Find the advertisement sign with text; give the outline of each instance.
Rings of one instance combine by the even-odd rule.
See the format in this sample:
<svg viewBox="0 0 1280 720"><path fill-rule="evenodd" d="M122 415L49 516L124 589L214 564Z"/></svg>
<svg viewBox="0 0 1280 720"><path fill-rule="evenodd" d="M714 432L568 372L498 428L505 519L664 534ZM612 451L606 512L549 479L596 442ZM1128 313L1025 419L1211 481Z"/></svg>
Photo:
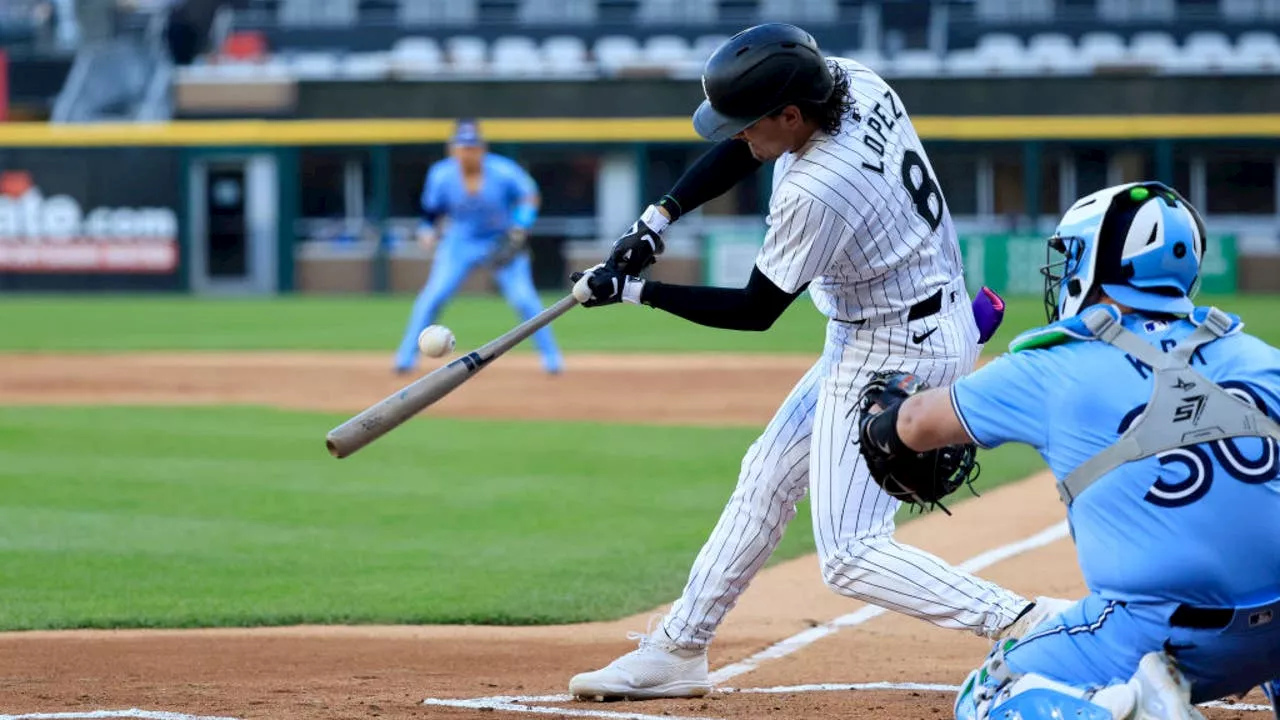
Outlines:
<svg viewBox="0 0 1280 720"><path fill-rule="evenodd" d="M176 157L170 151L146 148L75 150L57 149L0 151L0 271L4 287L76 289L146 289L173 289L179 286L180 251Z"/></svg>

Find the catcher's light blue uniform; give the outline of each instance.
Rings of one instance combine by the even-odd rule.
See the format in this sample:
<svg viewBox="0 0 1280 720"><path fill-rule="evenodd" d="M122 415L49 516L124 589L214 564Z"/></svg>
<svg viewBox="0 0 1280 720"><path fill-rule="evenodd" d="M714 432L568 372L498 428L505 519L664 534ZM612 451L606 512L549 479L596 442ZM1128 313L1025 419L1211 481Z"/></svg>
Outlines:
<svg viewBox="0 0 1280 720"><path fill-rule="evenodd" d="M429 169L421 198L422 209L429 216L447 216L449 221L435 250L430 276L414 303L395 361L396 369L405 370L413 366L418 353L417 338L422 329L434 322L445 305L471 272L481 265L503 244L506 232L514 225L526 228L532 223L534 213L522 201L538 192L537 184L517 163L500 155L486 153L483 160L482 181L476 194L468 193L459 164L452 157L441 160ZM543 309L532 279L530 260L527 253L520 253L512 261L494 270L494 278L499 290L525 321ZM544 368L557 373L563 364L549 325L536 332L533 338L542 357Z"/></svg>
<svg viewBox="0 0 1280 720"><path fill-rule="evenodd" d="M1167 649L1193 685L1193 702L1245 691L1280 674L1280 481L1275 440L1244 436L1193 446L1122 465L1075 499L1068 511L1081 569L1091 594L1062 615L1040 627L1004 654L1012 672L1038 674L1076 686L1100 686L1129 679L1143 653ZM953 406L976 442L988 448L1012 441L1035 446L1058 479L1115 442L1151 398L1153 373L1149 367L1114 346L1094 340L1072 339L1055 346L1006 354L952 386ZM1280 409L1280 351L1241 331L1238 323L1228 335L1201 346L1191 357L1191 367L1276 418ZM1157 347L1168 348L1194 330L1197 313L1187 319L1156 321L1137 313L1124 316L1122 325ZM1221 627L1195 629L1170 622L1180 606L1225 609L1217 613L1179 611L1206 625L1221 616Z"/></svg>
<svg viewBox="0 0 1280 720"><path fill-rule="evenodd" d="M1243 332L1239 317L1193 303L1207 241L1202 217L1181 195L1163 183L1146 181L1106 188L1074 202L1049 240L1050 261L1043 269L1048 326L1021 334L1008 353L950 387L956 416L976 443L989 448L1012 441L1036 447L1057 479L1089 595L1015 640L999 644L965 683L954 705L958 720L1017 717L1029 720L1070 717L1092 720L1199 717L1187 704L1243 693L1280 676L1280 423L1280 351Z"/></svg>

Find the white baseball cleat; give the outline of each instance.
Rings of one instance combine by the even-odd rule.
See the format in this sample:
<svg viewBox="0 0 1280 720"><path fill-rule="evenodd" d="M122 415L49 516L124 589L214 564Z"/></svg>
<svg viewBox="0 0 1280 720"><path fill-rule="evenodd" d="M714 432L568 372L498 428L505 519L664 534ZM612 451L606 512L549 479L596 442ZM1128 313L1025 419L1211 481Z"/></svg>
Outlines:
<svg viewBox="0 0 1280 720"><path fill-rule="evenodd" d="M1137 690L1137 707L1132 720L1205 720L1203 715L1190 703L1190 684L1177 668L1171 658L1163 652L1152 652L1143 656L1137 671L1128 683Z"/></svg>
<svg viewBox="0 0 1280 720"><path fill-rule="evenodd" d="M570 693L580 699L600 701L623 699L629 700L698 697L708 694L712 688L709 680L706 649L681 649L672 642L660 626L648 634L628 633L628 639L639 639L639 648L620 657L600 670L578 674L571 679L569 685Z"/></svg>
<svg viewBox="0 0 1280 720"><path fill-rule="evenodd" d="M1034 629L1049 619L1074 605L1074 601L1049 597L1040 596L1009 625L999 631L993 639L998 641L1008 639L1020 639L1031 633Z"/></svg>

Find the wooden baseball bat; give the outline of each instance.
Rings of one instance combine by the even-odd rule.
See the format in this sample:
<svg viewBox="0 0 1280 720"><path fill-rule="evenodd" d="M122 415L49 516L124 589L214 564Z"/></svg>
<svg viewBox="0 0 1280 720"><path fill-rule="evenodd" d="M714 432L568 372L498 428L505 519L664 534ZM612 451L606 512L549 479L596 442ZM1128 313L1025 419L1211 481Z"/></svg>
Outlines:
<svg viewBox="0 0 1280 720"><path fill-rule="evenodd" d="M331 430L326 437L326 448L336 458L345 458L393 429L453 391L494 360L578 304L574 295L570 294L530 319L481 347L431 372L392 394Z"/></svg>

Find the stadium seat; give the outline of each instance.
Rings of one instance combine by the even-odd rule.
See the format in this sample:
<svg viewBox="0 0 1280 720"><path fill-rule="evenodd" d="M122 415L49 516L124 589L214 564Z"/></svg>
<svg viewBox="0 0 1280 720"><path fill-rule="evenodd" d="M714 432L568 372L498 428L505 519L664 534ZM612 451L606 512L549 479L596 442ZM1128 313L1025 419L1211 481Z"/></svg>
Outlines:
<svg viewBox="0 0 1280 720"><path fill-rule="evenodd" d="M402 24L415 25L474 25L479 17L478 0L449 0L445 1L423 0L401 0L398 17Z"/></svg>
<svg viewBox="0 0 1280 720"><path fill-rule="evenodd" d="M259 31L238 31L229 33L223 42L219 53L221 57L238 61L260 61L268 55L268 50L265 35Z"/></svg>
<svg viewBox="0 0 1280 720"><path fill-rule="evenodd" d="M392 68L390 52L364 52L362 53L350 53L341 59L338 73L340 77L353 80L380 80L388 77Z"/></svg>
<svg viewBox="0 0 1280 720"><path fill-rule="evenodd" d="M885 72L889 61L876 49L866 50L859 48L852 48L843 52L840 56L862 64L874 71L878 73Z"/></svg>
<svg viewBox="0 0 1280 720"><path fill-rule="evenodd" d="M339 63L336 54L325 52L302 52L293 56L290 63L290 72L294 77L304 80L322 80L333 79L338 75Z"/></svg>
<svg viewBox="0 0 1280 720"><path fill-rule="evenodd" d="M1118 34L1098 31L1086 33L1080 37L1078 52L1081 58L1096 68L1100 67L1120 65L1125 62L1127 55L1124 40Z"/></svg>
<svg viewBox="0 0 1280 720"><path fill-rule="evenodd" d="M1234 62L1235 51L1228 38L1220 32L1197 31L1189 34L1185 40L1181 51L1168 58L1162 66L1166 72L1188 73L1216 73L1224 70Z"/></svg>
<svg viewBox="0 0 1280 720"><path fill-rule="evenodd" d="M987 74L1006 74L1011 75L1026 74L1028 70L1025 61L1025 52L1021 40L1013 35L1002 33L990 33L980 37L975 48L978 60L972 62L976 68Z"/></svg>
<svg viewBox="0 0 1280 720"><path fill-rule="evenodd" d="M677 24L714 22L718 16L718 7L715 0L641 0L636 17L637 21L644 24Z"/></svg>
<svg viewBox="0 0 1280 720"><path fill-rule="evenodd" d="M492 57L490 69L495 76L528 76L541 74L543 70L543 59L537 44L532 38L521 36L504 36L496 39L492 45Z"/></svg>
<svg viewBox="0 0 1280 720"><path fill-rule="evenodd" d="M598 14L596 0L523 0L517 11L517 18L521 23L534 24L587 24L595 22Z"/></svg>
<svg viewBox="0 0 1280 720"><path fill-rule="evenodd" d="M601 69L609 73L614 73L622 68L642 61L643 55L638 41L633 36L611 35L599 38L595 43L593 49L593 54L597 63Z"/></svg>
<svg viewBox="0 0 1280 720"><path fill-rule="evenodd" d="M1167 33L1154 31L1137 32L1130 40L1127 56L1133 62L1159 68L1171 62L1171 58L1179 52L1178 48L1172 37Z"/></svg>
<svg viewBox="0 0 1280 720"><path fill-rule="evenodd" d="M390 58L391 70L398 76L409 78L421 78L437 75L444 66L444 58L439 46L433 38L415 37L405 37L396 42L392 49Z"/></svg>
<svg viewBox="0 0 1280 720"><path fill-rule="evenodd" d="M541 46L541 55L544 66L550 73L561 75L568 74L572 75L590 72L592 68L588 60L586 44L581 38L574 36L552 36L544 40Z"/></svg>
<svg viewBox="0 0 1280 720"><path fill-rule="evenodd" d="M1024 50L1023 42L1019 37L1006 33L988 33L981 36L976 43L975 50L982 54L1016 53L1021 54Z"/></svg>
<svg viewBox="0 0 1280 720"><path fill-rule="evenodd" d="M1247 71L1272 72L1280 70L1280 41L1274 33L1265 31L1249 31L1240 35L1236 44L1236 69Z"/></svg>
<svg viewBox="0 0 1280 720"><path fill-rule="evenodd" d="M691 50L689 44L684 38L674 35L657 35L646 40L643 47L644 53L644 59L648 64L672 67L678 67L683 65L691 59Z"/></svg>
<svg viewBox="0 0 1280 720"><path fill-rule="evenodd" d="M1040 22L1052 20L1054 16L1054 0L975 0L974 5L974 13L980 20L1004 23L1011 22Z"/></svg>
<svg viewBox="0 0 1280 720"><path fill-rule="evenodd" d="M351 25L355 23L358 15L357 0L281 0L278 10L278 20L282 25L301 26L336 26Z"/></svg>
<svg viewBox="0 0 1280 720"><path fill-rule="evenodd" d="M487 65L487 47L483 38L467 35L452 36L445 40L445 47L450 69L456 72L469 73L483 72Z"/></svg>
<svg viewBox="0 0 1280 720"><path fill-rule="evenodd" d="M964 77L970 77L986 75L991 72L991 61L986 57L971 49L962 49L949 52L943 59L942 70L945 75Z"/></svg>
<svg viewBox="0 0 1280 720"><path fill-rule="evenodd" d="M1220 12L1224 18L1233 21L1255 21L1280 19L1280 0L1220 0L1219 6Z"/></svg>
<svg viewBox="0 0 1280 720"><path fill-rule="evenodd" d="M730 38L728 35L706 35L697 37L692 44L691 52L691 56L699 62L704 63L717 48Z"/></svg>
<svg viewBox="0 0 1280 720"><path fill-rule="evenodd" d="M1025 56L1025 63L1032 72L1055 74L1070 74L1087 72L1092 68L1092 64L1078 52L1070 37L1060 33L1041 33L1033 36L1029 39Z"/></svg>
<svg viewBox="0 0 1280 720"><path fill-rule="evenodd" d="M1176 0L1096 0L1096 14L1105 21L1131 21L1146 22L1174 20L1177 14L1177 7Z"/></svg>
<svg viewBox="0 0 1280 720"><path fill-rule="evenodd" d="M939 75L942 69L942 60L934 52L926 50L905 50L896 54L889 62L884 64L884 74L899 77L927 77Z"/></svg>
<svg viewBox="0 0 1280 720"><path fill-rule="evenodd" d="M839 20L839 5L837 0L761 0L759 15L761 22L816 23L831 23Z"/></svg>

